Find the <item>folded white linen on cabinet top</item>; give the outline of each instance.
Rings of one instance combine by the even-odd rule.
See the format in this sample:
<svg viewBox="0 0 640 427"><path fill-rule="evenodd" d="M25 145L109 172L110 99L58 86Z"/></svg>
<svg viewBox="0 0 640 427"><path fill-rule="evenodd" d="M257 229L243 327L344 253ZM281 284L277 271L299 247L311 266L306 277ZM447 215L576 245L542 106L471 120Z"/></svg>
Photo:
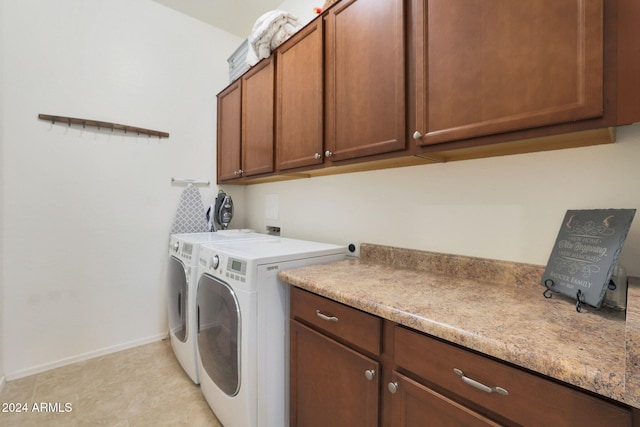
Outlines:
<svg viewBox="0 0 640 427"><path fill-rule="evenodd" d="M251 66L255 65L261 59L269 57L272 51L294 34L302 27L297 17L288 12L278 10L274 10L264 14L258 19L254 25L251 33L248 38L249 48L247 56L247 63Z"/></svg>

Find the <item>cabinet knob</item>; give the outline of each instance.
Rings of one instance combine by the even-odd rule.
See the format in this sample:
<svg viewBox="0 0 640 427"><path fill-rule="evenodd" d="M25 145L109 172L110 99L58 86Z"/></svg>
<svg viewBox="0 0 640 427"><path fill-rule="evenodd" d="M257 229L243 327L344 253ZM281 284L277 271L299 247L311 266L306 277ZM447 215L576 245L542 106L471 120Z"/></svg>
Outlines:
<svg viewBox="0 0 640 427"><path fill-rule="evenodd" d="M398 390L399 386L397 382L390 382L387 387L390 393L395 394Z"/></svg>
<svg viewBox="0 0 640 427"><path fill-rule="evenodd" d="M413 138L414 140L418 140L422 138L423 135L418 131L415 131L413 134Z"/></svg>
<svg viewBox="0 0 640 427"><path fill-rule="evenodd" d="M371 381L374 379L375 375L375 370L365 370L365 372L364 373L367 380Z"/></svg>
<svg viewBox="0 0 640 427"><path fill-rule="evenodd" d="M314 155L314 159L319 160L321 158L321 154L319 153L315 153Z"/></svg>
<svg viewBox="0 0 640 427"><path fill-rule="evenodd" d="M329 150L328 149L325 153L325 157L332 157L333 155L333 153Z"/></svg>

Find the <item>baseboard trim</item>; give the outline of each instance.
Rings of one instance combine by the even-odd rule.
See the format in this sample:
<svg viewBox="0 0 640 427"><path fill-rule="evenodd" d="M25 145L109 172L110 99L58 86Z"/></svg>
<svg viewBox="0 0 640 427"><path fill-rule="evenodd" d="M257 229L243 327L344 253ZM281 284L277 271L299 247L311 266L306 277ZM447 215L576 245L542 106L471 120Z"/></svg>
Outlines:
<svg viewBox="0 0 640 427"><path fill-rule="evenodd" d="M114 346L105 348L52 362L26 369L6 374L0 383L0 391L5 379L10 381L41 373L47 371L72 364L121 351L148 344L168 338L168 334L164 333L138 340L132 341Z"/></svg>

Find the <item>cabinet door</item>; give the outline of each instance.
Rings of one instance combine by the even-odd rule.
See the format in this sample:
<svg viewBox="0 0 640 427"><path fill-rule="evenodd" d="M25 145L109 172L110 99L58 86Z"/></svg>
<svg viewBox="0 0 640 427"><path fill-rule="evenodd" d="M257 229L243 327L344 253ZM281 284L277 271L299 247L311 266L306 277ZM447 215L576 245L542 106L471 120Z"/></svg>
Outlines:
<svg viewBox="0 0 640 427"><path fill-rule="evenodd" d="M415 136L418 145L426 145L597 117L603 115L603 0L412 0L416 11L412 24L415 53L416 131L423 136Z"/></svg>
<svg viewBox="0 0 640 427"><path fill-rule="evenodd" d="M343 0L330 9L326 18L326 110L327 130L325 146L332 161L337 161L405 149L405 89L404 0Z"/></svg>
<svg viewBox="0 0 640 427"><path fill-rule="evenodd" d="M430 426L437 427L486 427L490 426L499 427L500 425L454 401L394 371L392 378L392 382L388 391L395 390L391 400L392 420L391 427L426 427Z"/></svg>
<svg viewBox="0 0 640 427"><path fill-rule="evenodd" d="M306 427L344 426L355 427L373 427L378 425L379 397L379 364L372 360L295 321L291 321L291 362L290 366L291 392L291 426ZM367 371L372 371L372 380L366 377Z"/></svg>
<svg viewBox="0 0 640 427"><path fill-rule="evenodd" d="M263 60L242 76L242 164L243 176L249 176L273 172L274 167L274 61L273 56Z"/></svg>
<svg viewBox="0 0 640 427"><path fill-rule="evenodd" d="M276 140L278 169L283 170L323 163L323 48L322 19L316 19L278 49L277 66L277 115Z"/></svg>
<svg viewBox="0 0 640 427"><path fill-rule="evenodd" d="M241 82L239 80L232 84L217 96L217 172L218 182L233 179L239 178L238 172L241 168L241 133L242 129L241 120L241 95L242 93Z"/></svg>

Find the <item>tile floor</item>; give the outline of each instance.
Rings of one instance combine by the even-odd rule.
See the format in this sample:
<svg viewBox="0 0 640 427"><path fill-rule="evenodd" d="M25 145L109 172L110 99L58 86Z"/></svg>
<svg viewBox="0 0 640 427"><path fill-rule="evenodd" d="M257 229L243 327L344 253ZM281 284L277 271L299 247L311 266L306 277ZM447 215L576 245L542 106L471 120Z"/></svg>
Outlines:
<svg viewBox="0 0 640 427"><path fill-rule="evenodd" d="M199 389L182 370L172 352L169 339L89 360L9 382L5 384L0 396L0 426L15 427L100 426L119 427L150 426L209 426L220 427L221 425L210 410ZM28 413L8 413L1 410L8 410L11 403L28 406ZM34 411L34 404L37 410L42 404L51 409L40 412Z"/></svg>

